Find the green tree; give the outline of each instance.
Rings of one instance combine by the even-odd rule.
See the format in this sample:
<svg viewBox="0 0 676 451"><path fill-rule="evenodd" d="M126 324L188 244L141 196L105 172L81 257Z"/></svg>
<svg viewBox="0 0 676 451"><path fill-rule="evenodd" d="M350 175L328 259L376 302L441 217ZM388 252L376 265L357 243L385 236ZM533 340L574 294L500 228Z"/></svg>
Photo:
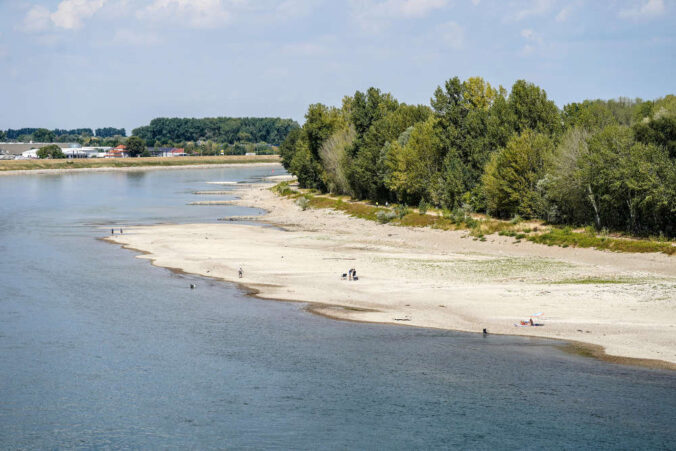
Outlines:
<svg viewBox="0 0 676 451"><path fill-rule="evenodd" d="M545 162L549 159L553 149L552 141L547 135L526 130L522 134L516 135L508 142L506 147L493 154L487 165L482 179L486 200L488 212L499 217L511 217L517 214L526 218L538 217L543 211L544 201L538 184L545 176Z"/></svg>
<svg viewBox="0 0 676 451"><path fill-rule="evenodd" d="M49 130L44 128L40 128L33 132L33 142L53 142L55 139L55 134Z"/></svg>
<svg viewBox="0 0 676 451"><path fill-rule="evenodd" d="M52 144L47 146L41 147L37 152L38 157L42 159L48 158L55 159L61 159L66 158L65 154L63 153L61 148L58 145Z"/></svg>
<svg viewBox="0 0 676 451"><path fill-rule="evenodd" d="M323 144L320 150L321 163L323 168L324 183L329 192L345 194L351 193L349 184L345 170L347 155L347 151L353 144L356 134L354 127L350 124L349 126L336 130Z"/></svg>
<svg viewBox="0 0 676 451"><path fill-rule="evenodd" d="M581 103L572 103L564 106L562 114L563 121L566 128L579 127L589 130L594 130L601 129L610 125L619 125L618 121L611 110L604 101L598 100L592 101L586 100Z"/></svg>
<svg viewBox="0 0 676 451"><path fill-rule="evenodd" d="M591 222L594 216L588 196L587 188L580 169L581 158L586 157L589 151L587 142L592 133L580 127L575 127L566 131L551 157L548 167L548 172L545 182L545 187L547 203L544 219L554 223L585 224Z"/></svg>
<svg viewBox="0 0 676 451"><path fill-rule="evenodd" d="M388 199L389 193L384 181L387 169L384 163L385 159L384 148L385 143L395 141L408 128L419 122L426 120L430 113L430 109L426 106L401 104L395 110L386 112L383 116L372 123L360 141L358 150L352 159L347 161L350 166L345 171L349 176L350 184L352 191L358 197L384 201ZM386 97L388 103L391 100ZM357 147L356 143L353 148Z"/></svg>
<svg viewBox="0 0 676 451"><path fill-rule="evenodd" d="M644 121L634 124L633 129L636 140L645 144L652 144L664 147L668 151L670 158L676 158L676 115L674 116L663 116L656 119Z"/></svg>
<svg viewBox="0 0 676 451"><path fill-rule="evenodd" d="M438 206L441 202L442 184L441 172L443 161L443 146L440 138L437 133L437 118L431 117L427 120L414 125L407 140L403 145L398 141L392 143L387 162L390 170L390 175L387 180L389 189L396 193L399 200L410 204L417 204L423 199Z"/></svg>
<svg viewBox="0 0 676 451"><path fill-rule="evenodd" d="M285 169L289 170L291 162L295 153L298 140L302 134L301 129L295 129L291 130L285 139L280 146L280 153L283 165Z"/></svg>
<svg viewBox="0 0 676 451"><path fill-rule="evenodd" d="M521 133L526 130L532 130L539 133L552 134L559 133L561 126L559 111L554 102L547 99L547 95L545 91L534 84L521 80L517 80L514 84L510 93L508 101L509 106L513 114L514 124L514 129L517 133Z"/></svg>
<svg viewBox="0 0 676 451"><path fill-rule="evenodd" d="M314 158L309 146L307 139L304 137L297 142L295 154L294 155L290 165L290 172L296 176L301 187L306 188L324 188L324 183L322 179L323 173L323 169L319 161Z"/></svg>
<svg viewBox="0 0 676 451"><path fill-rule="evenodd" d="M594 214L595 226L621 229L641 233L652 231L673 234L676 220L676 162L668 156L666 149L654 145L634 142L630 127L610 126L592 136L588 141L588 152L581 155L578 166L581 180Z"/></svg>
<svg viewBox="0 0 676 451"><path fill-rule="evenodd" d="M137 136L132 136L127 139L126 145L126 149L130 157L136 157L142 154L146 149L146 145L144 140Z"/></svg>

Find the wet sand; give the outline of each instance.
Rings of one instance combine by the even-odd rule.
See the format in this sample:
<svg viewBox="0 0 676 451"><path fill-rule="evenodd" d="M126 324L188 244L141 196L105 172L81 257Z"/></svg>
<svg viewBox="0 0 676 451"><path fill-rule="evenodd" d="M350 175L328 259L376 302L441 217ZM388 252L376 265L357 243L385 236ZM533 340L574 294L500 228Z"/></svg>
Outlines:
<svg viewBox="0 0 676 451"><path fill-rule="evenodd" d="M308 302L310 311L338 319L450 329L480 333L485 328L491 333L546 337L570 341L572 351L617 362L676 369L676 260L664 254L630 254L571 248L549 247L528 242L514 244L514 238L491 235L485 242L475 241L464 232L400 227L352 218L334 210L302 210L291 201L273 194L267 184L239 187L237 204L258 207L270 212L259 220L280 226L282 229L228 223L172 225L126 228L124 233L106 239L144 253L138 257L152 260L155 265L240 283L266 299ZM359 280L349 281L340 276L355 267ZM537 326L514 326L532 317ZM236 274L240 265L245 272L241 280Z"/></svg>

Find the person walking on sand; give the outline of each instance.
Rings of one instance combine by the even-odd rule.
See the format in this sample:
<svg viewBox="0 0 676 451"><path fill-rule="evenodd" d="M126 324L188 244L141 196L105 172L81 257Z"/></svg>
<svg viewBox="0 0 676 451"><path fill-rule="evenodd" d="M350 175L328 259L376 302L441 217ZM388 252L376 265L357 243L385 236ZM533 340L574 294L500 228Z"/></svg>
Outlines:
<svg viewBox="0 0 676 451"><path fill-rule="evenodd" d="M243 277L243 270L241 266L240 265L238 272L238 277L241 278Z"/></svg>

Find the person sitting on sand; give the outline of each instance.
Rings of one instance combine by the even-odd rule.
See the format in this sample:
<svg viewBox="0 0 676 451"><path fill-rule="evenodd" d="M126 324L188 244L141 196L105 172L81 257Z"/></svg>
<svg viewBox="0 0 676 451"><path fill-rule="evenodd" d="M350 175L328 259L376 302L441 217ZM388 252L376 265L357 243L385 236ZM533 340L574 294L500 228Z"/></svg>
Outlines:
<svg viewBox="0 0 676 451"><path fill-rule="evenodd" d="M530 325L530 326L534 326L534 323L531 317L529 321Z"/></svg>

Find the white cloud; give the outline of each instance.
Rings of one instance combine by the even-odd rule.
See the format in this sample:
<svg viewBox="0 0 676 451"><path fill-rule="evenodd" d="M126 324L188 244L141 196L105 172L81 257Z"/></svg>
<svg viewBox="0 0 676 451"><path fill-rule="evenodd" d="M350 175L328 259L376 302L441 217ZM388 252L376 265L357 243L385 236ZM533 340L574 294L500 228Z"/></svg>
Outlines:
<svg viewBox="0 0 676 451"><path fill-rule="evenodd" d="M523 29L521 32L521 36L526 39L529 40L538 42L542 43L542 39L541 36L537 34L537 33L530 29Z"/></svg>
<svg viewBox="0 0 676 451"><path fill-rule="evenodd" d="M448 22L437 27L438 35L445 44L449 47L455 49L461 49L464 44L464 31L461 26L454 22Z"/></svg>
<svg viewBox="0 0 676 451"><path fill-rule="evenodd" d="M159 36L152 32L142 32L126 29L120 29L115 34L112 40L112 42L116 44L136 46L152 46L160 44L161 40Z"/></svg>
<svg viewBox="0 0 676 451"><path fill-rule="evenodd" d="M305 16L311 13L317 5L317 1L313 0L284 0L275 7L275 15L279 18L288 19L288 18Z"/></svg>
<svg viewBox="0 0 676 451"><path fill-rule="evenodd" d="M88 19L104 6L107 0L63 0L58 5L56 11L52 13L48 8L41 5L36 5L31 8L26 15L23 21L22 31L31 32L38 32L50 30L54 27L69 30L74 30L82 27L84 19Z"/></svg>
<svg viewBox="0 0 676 451"><path fill-rule="evenodd" d="M156 21L165 20L193 28L215 28L227 24L230 18L230 14L224 7L221 0L154 0L151 4L137 13L137 18Z"/></svg>
<svg viewBox="0 0 676 451"><path fill-rule="evenodd" d="M569 5L560 10L560 12L556 15L555 20L558 22L565 22L568 18L569 17L571 12L572 12L572 7Z"/></svg>
<svg viewBox="0 0 676 451"><path fill-rule="evenodd" d="M528 56L534 53L537 49L543 45L543 40L542 36L531 29L523 29L520 34L527 42L522 48L519 53L522 56Z"/></svg>
<svg viewBox="0 0 676 451"><path fill-rule="evenodd" d="M471 0L472 4L475 6L477 6L480 2L480 0Z"/></svg>
<svg viewBox="0 0 676 451"><path fill-rule="evenodd" d="M94 13L104 6L106 0L63 0L58 6L56 11L50 15L51 20L57 27L71 30L81 28L84 20L94 15Z"/></svg>
<svg viewBox="0 0 676 451"><path fill-rule="evenodd" d="M40 5L36 5L31 8L26 15L23 21L22 31L35 32L47 30L51 24L49 9Z"/></svg>
<svg viewBox="0 0 676 451"><path fill-rule="evenodd" d="M507 17L507 20L518 21L531 17L539 16L545 14L551 10L554 4L554 0L531 0L529 7L516 11L515 13Z"/></svg>
<svg viewBox="0 0 676 451"><path fill-rule="evenodd" d="M433 11L445 7L449 0L387 0L383 1L363 0L350 0L350 7L353 19L366 31L377 32L384 28L393 20L400 19L421 18L426 16Z"/></svg>
<svg viewBox="0 0 676 451"><path fill-rule="evenodd" d="M642 19L655 17L665 12L664 0L649 0L638 7L621 10L618 14L619 18L632 19Z"/></svg>

